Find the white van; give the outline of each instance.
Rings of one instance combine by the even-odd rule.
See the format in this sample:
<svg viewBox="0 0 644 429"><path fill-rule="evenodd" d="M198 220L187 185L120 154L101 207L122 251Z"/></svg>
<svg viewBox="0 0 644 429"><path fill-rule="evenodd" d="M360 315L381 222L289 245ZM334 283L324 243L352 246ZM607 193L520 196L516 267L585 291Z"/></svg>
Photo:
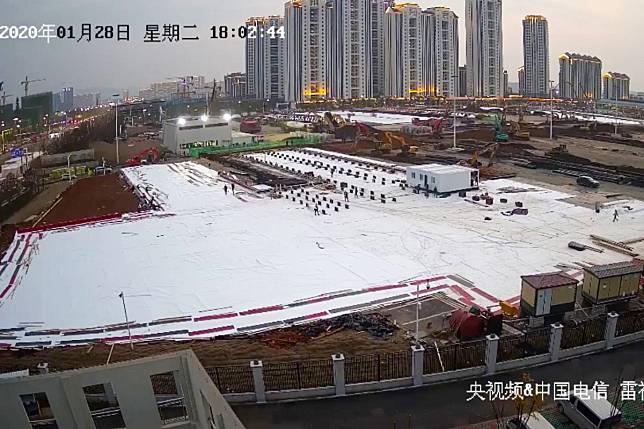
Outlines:
<svg viewBox="0 0 644 429"><path fill-rule="evenodd" d="M509 420L506 424L506 429L555 429L541 414L537 412L533 412L525 423L516 418Z"/></svg>
<svg viewBox="0 0 644 429"><path fill-rule="evenodd" d="M621 421L622 417L621 411L617 409L606 399L582 399L571 394L568 401L556 401L558 410L564 414L571 420L581 429L591 429L608 428ZM589 398L596 398L595 392L591 390L589 393Z"/></svg>

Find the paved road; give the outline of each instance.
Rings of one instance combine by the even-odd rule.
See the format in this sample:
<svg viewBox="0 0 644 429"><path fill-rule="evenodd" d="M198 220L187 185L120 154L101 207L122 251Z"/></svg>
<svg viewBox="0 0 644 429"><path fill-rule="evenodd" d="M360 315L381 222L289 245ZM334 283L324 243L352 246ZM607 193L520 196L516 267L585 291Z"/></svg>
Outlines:
<svg viewBox="0 0 644 429"><path fill-rule="evenodd" d="M53 204L61 193L69 187L74 182L66 181L60 181L46 186L43 190L24 206L11 215L3 224L12 224L26 221L26 220L43 212Z"/></svg>
<svg viewBox="0 0 644 429"><path fill-rule="evenodd" d="M466 393L471 381L465 381L418 388L337 398L264 405L241 405L233 408L248 429L278 428L283 429L305 428L310 429L378 428L389 429L416 429L421 428L440 429L475 423L494 418L489 403L473 401L466 403ZM622 380L633 380L644 376L644 342L597 355L582 357L577 359L531 369L530 374L535 381L555 382L560 381L591 383L598 380L615 386L623 367ZM522 371L490 378L494 381L521 380ZM484 385L489 379L479 379L479 383Z"/></svg>

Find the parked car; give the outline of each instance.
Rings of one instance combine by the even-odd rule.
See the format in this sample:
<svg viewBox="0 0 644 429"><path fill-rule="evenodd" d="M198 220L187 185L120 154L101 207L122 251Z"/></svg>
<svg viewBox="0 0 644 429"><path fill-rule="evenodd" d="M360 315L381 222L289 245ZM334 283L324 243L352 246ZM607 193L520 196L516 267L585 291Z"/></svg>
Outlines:
<svg viewBox="0 0 644 429"><path fill-rule="evenodd" d="M616 408L607 399L597 399L595 391L589 390L589 397L594 399L582 399L574 395L570 395L569 400L562 400L556 401L557 409L564 414L580 429L600 429L613 427L622 420L622 412Z"/></svg>
<svg viewBox="0 0 644 429"><path fill-rule="evenodd" d="M73 173L71 173L67 172L62 175L62 180L66 180L68 181L76 179L78 177Z"/></svg>
<svg viewBox="0 0 644 429"><path fill-rule="evenodd" d="M593 188L597 188L601 185L598 181L593 178L589 176L581 176L577 178L577 185Z"/></svg>
<svg viewBox="0 0 644 429"><path fill-rule="evenodd" d="M506 424L506 429L555 429L555 427L549 422L538 412L534 412L529 417L527 421L523 422L516 418L509 420Z"/></svg>
<svg viewBox="0 0 644 429"><path fill-rule="evenodd" d="M101 175L108 174L112 173L113 169L111 167L107 166L103 167L104 166L98 166L94 168L94 174L97 175Z"/></svg>

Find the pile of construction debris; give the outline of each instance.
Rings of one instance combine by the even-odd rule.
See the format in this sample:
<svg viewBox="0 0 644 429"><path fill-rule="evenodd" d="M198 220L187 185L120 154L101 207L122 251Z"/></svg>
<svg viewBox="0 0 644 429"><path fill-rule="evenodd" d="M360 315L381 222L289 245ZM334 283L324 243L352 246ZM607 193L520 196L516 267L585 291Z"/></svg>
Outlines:
<svg viewBox="0 0 644 429"><path fill-rule="evenodd" d="M300 326L297 329L309 337L316 338L332 332L337 332L344 329L350 329L359 332L367 332L373 337L385 339L391 337L398 328L397 326L386 317L378 313L372 313L368 314L348 314L332 319L324 320L310 324Z"/></svg>
<svg viewBox="0 0 644 429"><path fill-rule="evenodd" d="M259 335L258 338L264 344L274 348L286 348L301 343L330 336L343 330L348 329L360 332L366 332L374 338L383 339L390 338L398 328L395 324L383 315L376 313L369 314L347 314L332 319L322 320L308 324L295 326L283 329L269 331Z"/></svg>

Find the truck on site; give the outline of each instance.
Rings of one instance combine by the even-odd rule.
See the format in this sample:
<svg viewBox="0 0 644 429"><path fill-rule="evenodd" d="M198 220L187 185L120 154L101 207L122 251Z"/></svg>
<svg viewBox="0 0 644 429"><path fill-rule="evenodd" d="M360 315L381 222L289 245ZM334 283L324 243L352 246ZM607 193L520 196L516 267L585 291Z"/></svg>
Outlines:
<svg viewBox="0 0 644 429"><path fill-rule="evenodd" d="M248 118L241 121L240 126L240 131L245 133L254 134L260 133L262 129L260 121L257 119L252 119Z"/></svg>
<svg viewBox="0 0 644 429"><path fill-rule="evenodd" d="M129 167L144 165L156 162L160 157L160 152L156 147L152 147L143 150L130 159L129 158L126 162Z"/></svg>

